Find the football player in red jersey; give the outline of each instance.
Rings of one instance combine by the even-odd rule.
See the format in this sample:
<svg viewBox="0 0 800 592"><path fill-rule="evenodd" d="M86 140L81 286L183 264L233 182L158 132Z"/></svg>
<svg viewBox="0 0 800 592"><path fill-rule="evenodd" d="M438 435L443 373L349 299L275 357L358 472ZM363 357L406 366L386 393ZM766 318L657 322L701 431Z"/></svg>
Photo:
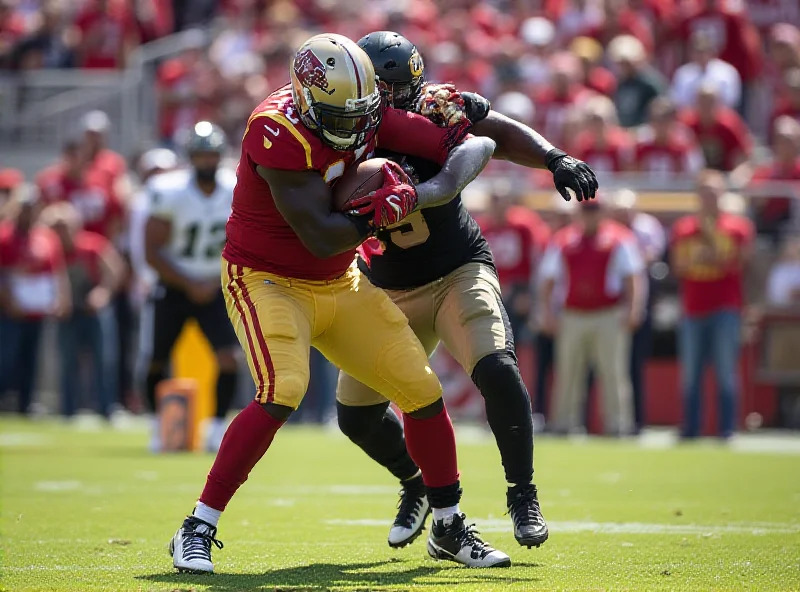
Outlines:
<svg viewBox="0 0 800 592"><path fill-rule="evenodd" d="M271 444L273 437L302 399L309 382L309 349L313 345L335 364L396 403L403 412L409 453L421 469L434 516L443 528L429 541L439 556L473 567L508 566L511 558L484 543L459 511L460 489L453 428L441 397L441 385L429 366L426 353L399 308L361 274L355 262L356 247L372 234L422 208L445 204L479 173L492 155L494 141L482 137L464 140L470 123L443 129L420 116L388 108L380 95L373 66L365 53L352 41L336 34L314 36L297 51L290 71L291 83L269 96L250 116L243 141L222 263L222 281L228 311L257 386L256 398L230 424L193 514L186 518L169 545L175 568L188 571L212 572L211 545L223 546L216 539L218 519L233 495ZM331 185L355 162L372 154L378 141L389 150L420 155L442 165L441 174L415 187L399 167L384 167L385 186L360 202L353 216L332 211Z"/></svg>
<svg viewBox="0 0 800 592"><path fill-rule="evenodd" d="M364 270L372 283L384 289L405 314L428 354L433 352L440 340L474 381L485 399L487 420L496 439L508 485L506 500L517 541L524 546L539 546L548 538L548 529L540 509L533 477L533 435L530 401L517 364L513 336L501 298L495 261L480 228L458 197L443 206L425 209L377 233L377 240L363 245L370 264ZM473 93L460 93L450 85L424 84L423 61L412 42L395 32L381 31L367 35L357 43L367 52L393 105L425 116L442 126L457 126L465 120L473 123L472 133L489 136L498 144L493 155L526 166L547 165L561 194L569 200L568 187L580 200L593 198L598 184L590 167L558 150L533 130L491 110L488 101ZM402 547L414 541L420 534L426 521L430 499L426 496L418 468L403 442L403 428L383 395L345 370L340 375L337 397L338 420L343 433L401 481L401 502L387 541L391 547ZM393 157L408 165L422 181L436 176L440 168L436 162L395 150ZM441 527L435 518L430 537L435 538Z"/></svg>

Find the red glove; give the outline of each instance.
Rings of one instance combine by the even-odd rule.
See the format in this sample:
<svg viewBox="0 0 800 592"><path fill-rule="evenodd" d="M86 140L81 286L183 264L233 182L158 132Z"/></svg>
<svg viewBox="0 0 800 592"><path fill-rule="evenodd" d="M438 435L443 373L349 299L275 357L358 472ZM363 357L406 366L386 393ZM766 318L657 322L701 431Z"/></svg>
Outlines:
<svg viewBox="0 0 800 592"><path fill-rule="evenodd" d="M382 168L384 183L382 188L367 195L352 200L346 204L348 213L359 216L372 214L372 221L375 228L383 228L395 224L410 214L417 205L417 193L412 181L397 163L389 161Z"/></svg>

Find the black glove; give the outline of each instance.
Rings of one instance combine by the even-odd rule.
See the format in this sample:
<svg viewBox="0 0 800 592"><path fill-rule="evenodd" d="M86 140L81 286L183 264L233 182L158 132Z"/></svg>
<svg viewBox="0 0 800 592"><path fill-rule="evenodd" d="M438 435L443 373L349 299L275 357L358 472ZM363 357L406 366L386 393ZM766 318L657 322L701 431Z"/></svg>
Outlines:
<svg viewBox="0 0 800 592"><path fill-rule="evenodd" d="M461 97L464 101L465 111L468 119L474 124L486 118L491 108L490 102L485 98L477 93L467 92L461 92Z"/></svg>
<svg viewBox="0 0 800 592"><path fill-rule="evenodd" d="M570 201L571 197L566 189L574 191L578 201L588 200L595 197L598 187L597 178L591 168L584 162L569 156L564 151L554 148L547 153L545 159L547 168L552 172L556 189L566 201Z"/></svg>

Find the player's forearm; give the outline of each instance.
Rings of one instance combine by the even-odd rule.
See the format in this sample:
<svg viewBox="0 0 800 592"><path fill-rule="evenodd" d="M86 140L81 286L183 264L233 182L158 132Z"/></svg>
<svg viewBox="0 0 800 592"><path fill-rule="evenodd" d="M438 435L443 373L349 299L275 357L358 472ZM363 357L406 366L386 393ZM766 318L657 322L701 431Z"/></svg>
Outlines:
<svg viewBox="0 0 800 592"><path fill-rule="evenodd" d="M318 258L329 258L356 248L369 236L369 228L367 219L360 219L335 212L318 220L309 219L307 222L292 226L300 239L309 251Z"/></svg>
<svg viewBox="0 0 800 592"><path fill-rule="evenodd" d="M163 283L171 286L185 290L189 287L190 279L181 273L173 263L158 249L147 247L146 258L147 262L156 272Z"/></svg>
<svg viewBox="0 0 800 592"><path fill-rule="evenodd" d="M494 140L497 145L493 157L497 159L507 160L529 168L541 168L545 166L547 153L554 149L553 145L533 129L523 124L494 111L490 111L487 117L475 124L470 131L474 134L480 136L486 136Z"/></svg>
<svg viewBox="0 0 800 592"><path fill-rule="evenodd" d="M464 189L485 168L492 156L496 143L489 138L482 138L474 137L467 140L451 151L440 172L430 180L417 186L418 204L419 209L442 205L450 201Z"/></svg>

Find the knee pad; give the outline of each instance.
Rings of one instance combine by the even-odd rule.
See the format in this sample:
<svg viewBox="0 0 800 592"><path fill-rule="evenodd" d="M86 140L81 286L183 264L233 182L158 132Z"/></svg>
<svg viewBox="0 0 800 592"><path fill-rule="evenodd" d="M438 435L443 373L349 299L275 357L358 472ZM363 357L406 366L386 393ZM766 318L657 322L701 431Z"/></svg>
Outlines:
<svg viewBox="0 0 800 592"><path fill-rule="evenodd" d="M443 398L440 398L431 404L408 414L412 418L419 420L429 419L441 413L444 409L444 403Z"/></svg>
<svg viewBox="0 0 800 592"><path fill-rule="evenodd" d="M281 422L286 422L294 409L288 406L271 403L260 403L261 407L274 419Z"/></svg>
<svg viewBox="0 0 800 592"><path fill-rule="evenodd" d="M340 430L351 440L357 443L366 439L375 429L379 429L382 423L382 419L389 404L388 402L374 405L364 406L355 406L345 405L337 401L337 419Z"/></svg>
<svg viewBox="0 0 800 592"><path fill-rule="evenodd" d="M506 351L495 352L484 357L475 365L471 376L474 383L482 392L484 388L492 384L503 383L507 381L511 378L515 379L519 374L519 370L516 357L513 353Z"/></svg>

